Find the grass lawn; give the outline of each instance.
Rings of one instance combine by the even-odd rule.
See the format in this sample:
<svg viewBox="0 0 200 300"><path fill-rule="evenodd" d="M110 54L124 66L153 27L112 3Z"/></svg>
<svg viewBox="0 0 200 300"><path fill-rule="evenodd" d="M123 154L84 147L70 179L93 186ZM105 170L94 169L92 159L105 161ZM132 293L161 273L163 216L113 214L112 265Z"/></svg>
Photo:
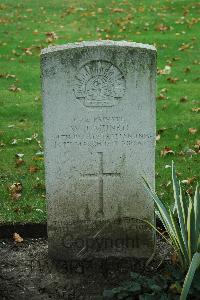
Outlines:
<svg viewBox="0 0 200 300"><path fill-rule="evenodd" d="M199 22L199 10L198 1L178 0L146 0L140 1L132 0L118 1L99 0L95 1L89 0L47 0L25 1L3 0L0 5L1 40L0 95L0 222L43 222L46 218L46 202L45 198L43 148L42 123L42 103L40 93L40 50L48 46L84 40L110 39L115 40L125 40L153 44L158 48L157 105L157 127L158 131L156 153L156 188L159 195L169 202L172 197L171 170L168 166L174 159L180 180L182 181L185 189L192 193L196 183L199 179L200 163L199 155L200 143L200 121L198 85L200 78L198 72L200 62L198 56L200 31Z"/></svg>

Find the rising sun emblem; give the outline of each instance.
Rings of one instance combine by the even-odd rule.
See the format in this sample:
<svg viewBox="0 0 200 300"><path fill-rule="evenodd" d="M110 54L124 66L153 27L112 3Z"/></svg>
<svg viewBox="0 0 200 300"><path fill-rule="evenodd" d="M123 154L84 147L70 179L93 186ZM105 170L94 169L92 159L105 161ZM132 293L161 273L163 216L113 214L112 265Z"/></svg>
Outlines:
<svg viewBox="0 0 200 300"><path fill-rule="evenodd" d="M123 75L121 71L115 66L111 63L106 61L99 60L95 60L88 63L82 66L76 76L76 80L74 92L76 97L84 106L89 107L107 107L116 105L120 100L123 96L125 91L125 80Z"/></svg>

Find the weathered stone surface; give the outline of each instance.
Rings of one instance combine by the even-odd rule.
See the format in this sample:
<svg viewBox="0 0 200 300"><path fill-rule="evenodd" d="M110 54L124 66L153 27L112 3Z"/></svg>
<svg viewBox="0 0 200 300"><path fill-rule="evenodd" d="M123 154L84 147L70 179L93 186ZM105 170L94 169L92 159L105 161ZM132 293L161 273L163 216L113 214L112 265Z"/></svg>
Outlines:
<svg viewBox="0 0 200 300"><path fill-rule="evenodd" d="M154 186L155 121L155 93L156 51L153 46L126 42L100 41L102 42L84 42L53 47L42 50L41 59L44 122L46 179L48 210L48 226L49 252L51 256L60 259L80 259L88 257L100 257L113 256L126 257L130 256L143 257L149 256L152 252L154 241L152 232L148 230L145 224L137 219L147 219L153 223L154 217L154 210L153 203L146 192L142 182L142 176L146 177L149 183Z"/></svg>

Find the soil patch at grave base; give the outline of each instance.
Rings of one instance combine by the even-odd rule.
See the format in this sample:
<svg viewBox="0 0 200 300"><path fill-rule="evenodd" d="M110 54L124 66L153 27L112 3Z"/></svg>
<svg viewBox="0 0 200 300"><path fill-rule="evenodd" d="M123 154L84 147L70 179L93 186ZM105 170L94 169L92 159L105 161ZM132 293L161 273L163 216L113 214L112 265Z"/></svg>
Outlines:
<svg viewBox="0 0 200 300"><path fill-rule="evenodd" d="M73 261L69 262L60 262L51 260L48 256L48 246L46 238L25 238L22 243L16 243L9 239L0 239L0 300L8 300L17 299L24 300L46 300L50 299L57 300L65 299L69 300L74 299L95 300L102 299L102 294L104 289L118 286L121 282L130 278L130 272L132 271L144 274L152 274L156 272L156 268L164 257L169 254L169 246L161 241L157 242L157 253L148 267L145 267L145 261L133 259L118 259L110 258L103 260L95 260L91 261L88 257L84 262Z"/></svg>
<svg viewBox="0 0 200 300"><path fill-rule="evenodd" d="M0 224L0 237L3 238L11 238L14 232L18 233L21 236L29 238L43 238L47 237L47 224L45 223L23 223L25 224L19 223L16 223L12 224Z"/></svg>

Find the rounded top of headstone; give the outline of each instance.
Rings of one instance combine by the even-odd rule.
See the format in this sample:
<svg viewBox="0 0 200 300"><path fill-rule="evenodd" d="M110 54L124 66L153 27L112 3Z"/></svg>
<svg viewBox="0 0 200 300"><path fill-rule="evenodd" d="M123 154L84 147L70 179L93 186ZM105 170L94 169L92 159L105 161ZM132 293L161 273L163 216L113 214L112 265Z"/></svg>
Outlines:
<svg viewBox="0 0 200 300"><path fill-rule="evenodd" d="M113 47L128 47L133 48L144 49L154 51L156 51L156 49L153 45L138 43L135 42L121 41L101 40L103 41L86 41L71 43L69 43L62 45L48 47L41 50L41 55L42 55L54 52L77 48L92 47L112 46Z"/></svg>

